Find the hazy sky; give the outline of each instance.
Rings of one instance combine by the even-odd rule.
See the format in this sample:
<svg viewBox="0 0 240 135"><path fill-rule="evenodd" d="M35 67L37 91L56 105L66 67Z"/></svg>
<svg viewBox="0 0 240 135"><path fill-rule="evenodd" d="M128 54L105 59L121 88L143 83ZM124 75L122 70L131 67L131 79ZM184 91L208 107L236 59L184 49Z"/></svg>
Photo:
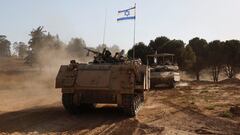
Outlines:
<svg viewBox="0 0 240 135"><path fill-rule="evenodd" d="M37 28L39 26L44 26L46 30L53 34L59 34L60 38L65 42L67 42L73 37L80 37L84 39L89 46L96 46L102 43L103 39L103 31L105 12L107 8L107 20L106 43L109 45L117 44L122 48L127 49L131 47L133 43L133 21L117 22L117 11L123 9L133 6L136 1L137 5L137 14L136 37L137 42L142 41L148 44L150 40L158 36L166 36L170 38L181 39L186 42L190 39L197 36L207 39L209 41L216 39L224 40L229 39L240 39L240 0L134 0L52 0L0 0L0 11L1 15L0 22L0 34L8 35L8 39L12 42L17 41L22 41L27 42L30 37L28 35L33 28Z"/></svg>

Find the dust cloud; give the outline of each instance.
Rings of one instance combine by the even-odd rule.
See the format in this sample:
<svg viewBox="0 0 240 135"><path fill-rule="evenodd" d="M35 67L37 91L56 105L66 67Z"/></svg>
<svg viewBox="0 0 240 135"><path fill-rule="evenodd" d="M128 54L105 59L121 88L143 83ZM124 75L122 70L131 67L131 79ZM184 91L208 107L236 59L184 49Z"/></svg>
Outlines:
<svg viewBox="0 0 240 135"><path fill-rule="evenodd" d="M77 58L72 56L66 52L64 48L58 49L42 49L38 55L37 60L38 60L38 64L30 66L25 64L24 60L14 57L4 58L0 58L0 100L1 98L0 107L0 113L2 112L15 111L27 108L30 108L45 105L57 103L61 101L61 89L55 89L55 79L58 71L61 65L65 65L69 64L70 60L74 59L81 63L86 63L92 59L92 57L87 57Z"/></svg>

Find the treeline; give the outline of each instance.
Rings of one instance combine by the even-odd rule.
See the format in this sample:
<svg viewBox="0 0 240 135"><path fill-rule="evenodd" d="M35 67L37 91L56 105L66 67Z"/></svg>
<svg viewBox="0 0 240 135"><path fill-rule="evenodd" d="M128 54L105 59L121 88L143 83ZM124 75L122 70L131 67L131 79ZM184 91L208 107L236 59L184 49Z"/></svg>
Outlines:
<svg viewBox="0 0 240 135"><path fill-rule="evenodd" d="M154 40L151 40L149 44L147 45L142 42L138 43L134 46L135 50L135 54L136 58L140 58L146 65L146 55L151 54L155 54L155 52L160 53L170 53L175 54L175 58L181 70L185 70L188 73L192 74L196 76L196 80L200 80L201 73L204 69L208 69L211 75L214 82L219 82L219 75L222 71L229 78L234 78L239 71L240 63L240 40L230 40L224 41L216 40L209 42L203 39L197 37L190 40L188 44L186 44L181 40L171 40L166 37L158 37ZM133 48L127 52L128 57L132 58L133 54Z"/></svg>
<svg viewBox="0 0 240 135"><path fill-rule="evenodd" d="M52 62L60 61L63 59L70 58L74 59L75 58L85 58L87 53L87 51L83 48L88 47L83 39L79 38L72 38L67 44L62 41L61 40L58 35L53 35L48 32L42 27L38 27L38 28L32 30L29 35L30 36L30 40L26 43L22 42L14 42L12 45L5 35L0 36L0 57L5 57L16 56L20 58L25 59L26 63L31 65L36 64L41 65L39 66ZM91 47L90 48L101 52L105 47L113 52L116 52L120 50L118 46L114 45L110 47L104 44L101 44L96 47L95 48ZM11 49L11 45L12 47L14 49Z"/></svg>
<svg viewBox="0 0 240 135"><path fill-rule="evenodd" d="M0 35L0 57L7 57L11 55L10 48L11 43L8 39L7 41L7 37L4 35Z"/></svg>
<svg viewBox="0 0 240 135"><path fill-rule="evenodd" d="M210 73L214 82L219 82L219 73L224 73L229 78L234 78L239 71L240 63L240 40L230 40L224 41L216 40L209 42L203 39L197 37L190 40L187 44L180 40L170 39L166 37L158 37L154 40L151 40L148 45L142 42L138 43L134 46L135 50L135 54L136 58L140 58L146 65L146 55L150 54L161 53L171 53L175 54L175 58L181 70L196 76L196 80L200 80L202 70L208 69L206 70L211 72ZM80 38L72 38L69 43L65 43L61 41L58 35L53 35L49 33L41 27L32 30L29 35L30 39L28 43L20 42L14 42L12 45L5 35L0 35L0 57L9 57L16 54L20 58L25 59L26 63L30 64L30 65L34 64L45 65L48 63L56 64L57 62L62 63L63 58L68 60L72 58L82 59L86 57L87 51L83 48L87 46L84 40ZM102 51L105 47L113 53L113 54L121 49L116 45L109 47L102 44L92 49L98 51ZM132 59L133 53L133 48L127 51L127 56Z"/></svg>

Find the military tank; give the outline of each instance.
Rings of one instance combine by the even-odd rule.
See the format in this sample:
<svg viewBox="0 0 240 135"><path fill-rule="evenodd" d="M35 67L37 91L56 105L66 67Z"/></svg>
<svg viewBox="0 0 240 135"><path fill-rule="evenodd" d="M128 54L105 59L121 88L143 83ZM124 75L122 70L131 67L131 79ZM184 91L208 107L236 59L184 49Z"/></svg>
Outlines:
<svg viewBox="0 0 240 135"><path fill-rule="evenodd" d="M163 53L161 54L148 55L147 58L147 66L148 64L150 68L151 84L151 88L155 88L163 84L169 86L170 88L174 88L176 87L176 83L180 81L180 77L179 68L175 62L174 64L174 54ZM153 60L153 61L150 65L150 61Z"/></svg>
<svg viewBox="0 0 240 135"><path fill-rule="evenodd" d="M116 53L114 57L111 56L111 52L105 49L101 53L87 48L88 52L90 52L95 54L94 60L86 64L82 63L78 63L72 59L69 65L62 65L60 68L56 78L56 88L61 88L62 92L62 103L65 109L69 112L73 114L77 114L86 107L91 108L96 104L100 103L107 104L117 104L117 106L123 109L125 113L129 116L135 116L144 100L144 91L149 89L150 85L150 72L147 66L142 65L139 60L126 60L123 56L123 52Z"/></svg>

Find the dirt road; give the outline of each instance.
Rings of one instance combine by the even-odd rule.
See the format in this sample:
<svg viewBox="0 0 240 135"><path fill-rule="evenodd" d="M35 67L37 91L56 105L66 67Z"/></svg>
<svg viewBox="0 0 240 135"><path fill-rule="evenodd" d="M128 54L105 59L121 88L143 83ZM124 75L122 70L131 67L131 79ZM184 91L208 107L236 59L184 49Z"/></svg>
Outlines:
<svg viewBox="0 0 240 135"><path fill-rule="evenodd" d="M135 118L128 118L123 115L122 111L113 106L98 106L95 110L81 113L77 116L73 116L67 113L63 108L61 104L61 95L60 90L54 89L54 81L49 81L45 78L42 78L41 74L23 74L19 73L18 75L0 74L0 124L0 134L84 134L91 135L104 134L122 135L154 134L167 135L178 134L182 135L193 134L205 134L236 135L240 134L240 117L232 114L228 111L230 106L240 104L240 82L226 82L215 84L206 82L198 83L190 83L191 87L180 87L176 89L164 89L146 92L146 100L143 107ZM54 80L54 78L49 79Z"/></svg>
<svg viewBox="0 0 240 135"><path fill-rule="evenodd" d="M57 98L55 103L43 105L39 105L36 107L21 109L17 111L1 112L0 117L0 130L1 134L7 134L11 133L18 134L80 134L130 134L170 134L216 134L240 134L240 129L239 118L237 117L226 118L218 116L218 113L222 111L216 108L216 110L211 110L203 109L205 104L201 103L201 95L194 97L193 96L197 91L206 95L206 92L201 92L203 88L183 90L181 89L171 90L151 91L146 94L147 98L145 104L140 111L136 118L128 118L124 116L120 110L113 106L107 106L99 107L90 112L84 112L76 116L69 115L63 108ZM210 94L215 86L206 85L205 87L209 88L209 92ZM234 90L228 90L230 94L238 92ZM208 99L211 100L218 102L216 99Z"/></svg>

